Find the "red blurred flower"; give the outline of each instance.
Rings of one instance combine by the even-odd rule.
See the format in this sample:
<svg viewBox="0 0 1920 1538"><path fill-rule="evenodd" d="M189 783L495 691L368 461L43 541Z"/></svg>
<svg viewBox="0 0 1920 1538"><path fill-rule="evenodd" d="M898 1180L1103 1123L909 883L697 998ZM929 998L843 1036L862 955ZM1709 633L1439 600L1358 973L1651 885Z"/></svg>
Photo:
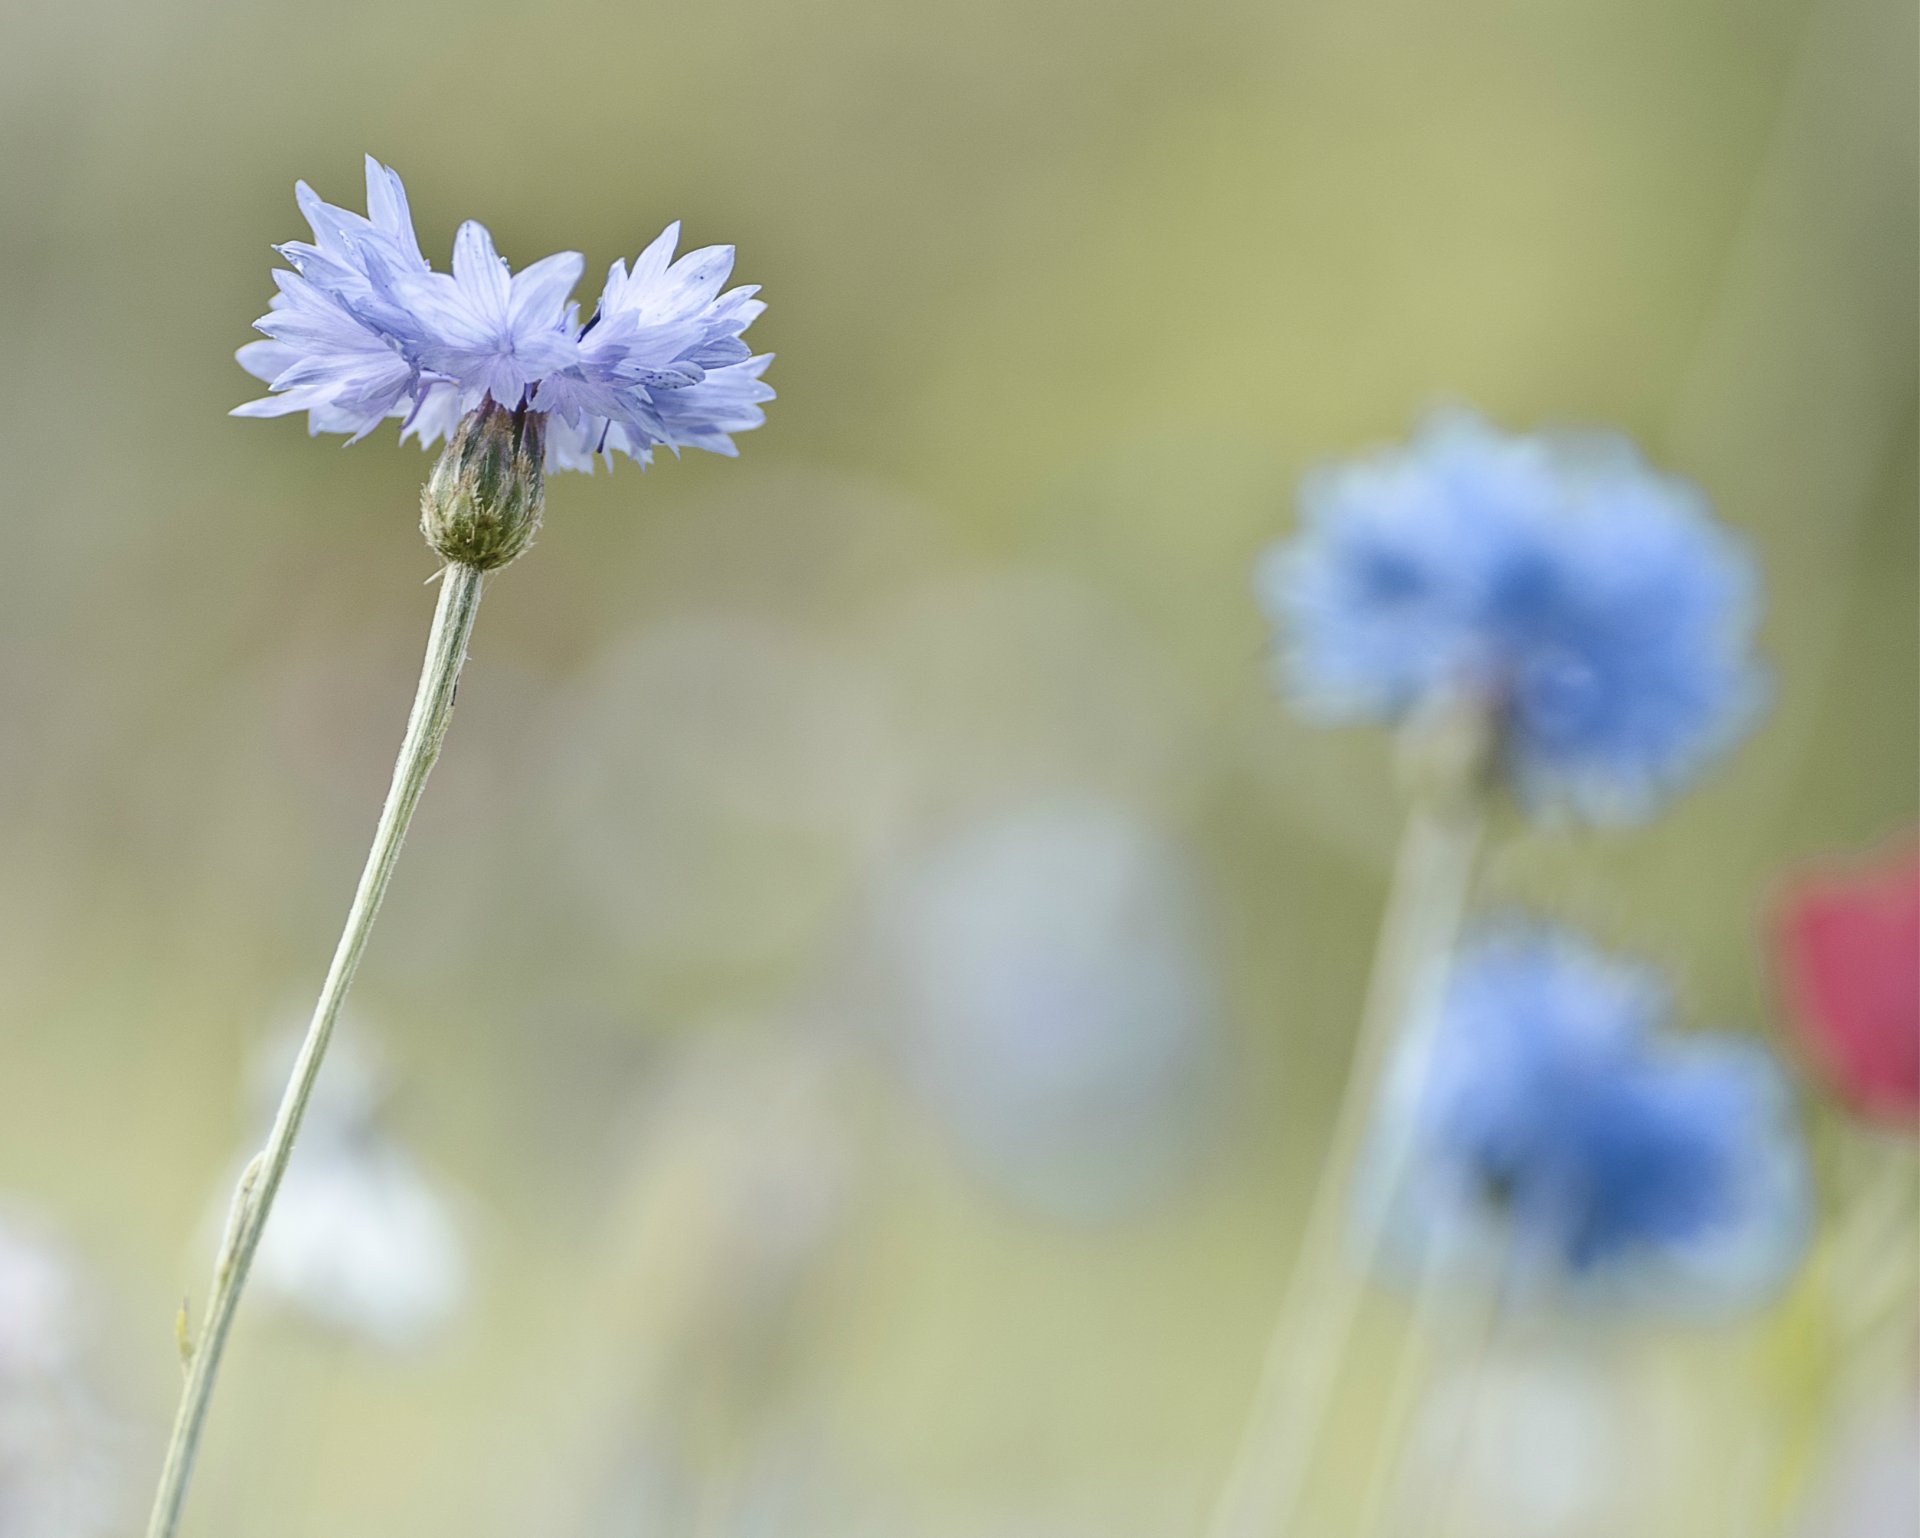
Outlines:
<svg viewBox="0 0 1920 1538"><path fill-rule="evenodd" d="M1801 1042L1842 1099L1861 1114L1882 1120L1912 1122L1920 1113L1920 842L1869 865L1808 871L1792 880L1774 924L1776 959L1788 1008Z"/></svg>

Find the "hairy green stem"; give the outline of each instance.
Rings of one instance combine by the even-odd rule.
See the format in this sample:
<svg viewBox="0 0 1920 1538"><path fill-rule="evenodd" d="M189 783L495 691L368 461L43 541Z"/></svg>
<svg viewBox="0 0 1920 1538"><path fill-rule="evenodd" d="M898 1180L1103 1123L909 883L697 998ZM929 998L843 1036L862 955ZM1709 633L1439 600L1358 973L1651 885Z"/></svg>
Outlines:
<svg viewBox="0 0 1920 1538"><path fill-rule="evenodd" d="M199 1337L188 1358L185 1382L148 1527L148 1538L174 1538L178 1525L220 1363L247 1275L291 1154L326 1048L393 872L410 821L445 735L482 588L482 571L455 562L445 567L419 686L370 851L311 1020L263 1150L248 1165L235 1195Z"/></svg>
<svg viewBox="0 0 1920 1538"><path fill-rule="evenodd" d="M1210 1538L1275 1538L1295 1522L1361 1302L1361 1273L1372 1257L1365 1252L1350 1264L1343 1243L1345 1207L1380 1087L1397 1048L1433 1012L1462 920L1485 816L1478 797L1417 802L1401 844L1352 1064L1299 1250L1268 1348L1252 1411L1208 1530ZM1359 1235L1362 1252L1377 1247L1378 1233Z"/></svg>

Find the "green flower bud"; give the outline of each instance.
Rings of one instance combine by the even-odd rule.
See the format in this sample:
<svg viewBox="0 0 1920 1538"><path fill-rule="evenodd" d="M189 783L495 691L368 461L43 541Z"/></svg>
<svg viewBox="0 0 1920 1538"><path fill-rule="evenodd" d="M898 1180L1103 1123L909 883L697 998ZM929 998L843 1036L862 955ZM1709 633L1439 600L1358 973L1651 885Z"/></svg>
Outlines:
<svg viewBox="0 0 1920 1538"><path fill-rule="evenodd" d="M528 549L538 529L543 509L544 415L524 410L510 411L489 400L461 421L429 476L422 495L422 529L428 543L447 560L482 570L498 569Z"/></svg>

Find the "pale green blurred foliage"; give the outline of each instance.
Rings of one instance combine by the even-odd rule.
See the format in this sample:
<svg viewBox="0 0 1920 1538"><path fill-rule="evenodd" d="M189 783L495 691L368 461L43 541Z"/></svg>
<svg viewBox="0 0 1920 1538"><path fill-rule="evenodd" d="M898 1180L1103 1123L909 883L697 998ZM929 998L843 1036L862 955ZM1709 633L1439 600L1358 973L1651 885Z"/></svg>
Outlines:
<svg viewBox="0 0 1920 1538"><path fill-rule="evenodd" d="M1344 1061L1398 814L1379 738L1309 730L1270 697L1247 576L1307 464L1400 434L1434 400L1471 400L1504 424L1612 423L1705 488L1764 560L1777 705L1758 736L1654 826L1625 835L1504 834L1487 873L1494 895L1537 900L1675 968L1691 1018L1770 1027L1754 915L1782 863L1911 823L1916 795L1914 12L1898 0L1510 0L1161 4L440 6L78 2L14 10L0 61L0 325L8 551L0 576L0 1193L49 1217L98 1278L97 1372L130 1427L133 1505L176 1392L169 1322L182 1289L204 1287L203 1209L250 1128L245 1065L286 999L316 984L386 781L432 600L414 512L427 460L382 433L354 448L222 414L253 386L229 358L268 296L269 242L297 236L293 178L353 206L365 150L405 175L429 253L478 216L516 263L575 246L595 273L680 216L693 243L731 239L773 306L755 330L781 395L741 456L554 481L540 544L493 585L451 736L354 1001L401 1080L388 1120L468 1200L475 1296L442 1339L395 1357L250 1308L216 1404L189 1530L210 1535L734 1534L1154 1535L1193 1531L1229 1457ZM1199 870L1234 1071L1180 1188L1114 1222L1050 1224L983 1182L875 1049L888 1024L864 985L872 903L896 862L948 827L1056 792L1107 797L1183 841ZM1599 1347L1617 1427L1662 1444L1638 1534L1706 1533L1791 1412L1762 1334L1738 1329ZM1383 1347L1363 1342L1323 1497L1350 1499Z"/></svg>

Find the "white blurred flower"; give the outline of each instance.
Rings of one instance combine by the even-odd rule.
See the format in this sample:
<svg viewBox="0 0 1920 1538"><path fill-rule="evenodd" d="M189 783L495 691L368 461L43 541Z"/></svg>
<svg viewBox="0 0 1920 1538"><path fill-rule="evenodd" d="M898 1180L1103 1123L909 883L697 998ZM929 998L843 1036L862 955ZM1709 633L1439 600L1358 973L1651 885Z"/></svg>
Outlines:
<svg viewBox="0 0 1920 1538"><path fill-rule="evenodd" d="M412 1157L396 1143L372 1131L312 1129L303 1137L256 1255L253 1274L257 1287L329 1326L395 1349L415 1344L446 1322L464 1301L468 1280L464 1244L448 1203Z"/></svg>
<svg viewBox="0 0 1920 1538"><path fill-rule="evenodd" d="M1842 1442L1840 1455L1818 1489L1806 1520L1798 1530L1802 1538L1911 1538L1920 1531L1920 1472L1915 1468L1920 1447L1920 1402L1911 1401L1851 1426Z"/></svg>
<svg viewBox="0 0 1920 1538"><path fill-rule="evenodd" d="M114 1446L118 1432L96 1399L79 1363L83 1333L79 1278L69 1258L25 1220L0 1213L0 1538L88 1538L111 1531L123 1516Z"/></svg>
<svg viewBox="0 0 1920 1538"><path fill-rule="evenodd" d="M1507 1345L1441 1378L1427 1398L1411 1432L1404 1466L1422 1489L1444 1492L1453 1529L1480 1538L1613 1538L1652 1530L1653 1514L1667 1509L1679 1489L1698 1478L1697 1447L1684 1412L1613 1356L1608 1335Z"/></svg>
<svg viewBox="0 0 1920 1538"><path fill-rule="evenodd" d="M57 1372L69 1364L73 1349L72 1318L76 1280L66 1258L16 1220L0 1222L0 1380L10 1383Z"/></svg>
<svg viewBox="0 0 1920 1538"><path fill-rule="evenodd" d="M897 1003L888 1020L908 1079L938 1112L966 1156L1009 1195L1056 1216L1109 1216L1164 1188L1189 1161L1215 1087L1216 990L1201 940L1202 922L1185 853L1171 837L1128 806L1077 795L1025 803L964 827L903 869L881 893L879 932Z"/></svg>
<svg viewBox="0 0 1920 1538"><path fill-rule="evenodd" d="M466 1299L469 1282L465 1242L452 1201L403 1144L379 1125L377 1114L385 1087L378 1061L343 1021L317 1082L295 1150L255 1257L252 1277L259 1294L328 1327L393 1350L420 1344L453 1316ZM283 1083L289 1042L261 1054L254 1080L259 1104L269 1110ZM209 1228L223 1232L236 1173L217 1193Z"/></svg>

